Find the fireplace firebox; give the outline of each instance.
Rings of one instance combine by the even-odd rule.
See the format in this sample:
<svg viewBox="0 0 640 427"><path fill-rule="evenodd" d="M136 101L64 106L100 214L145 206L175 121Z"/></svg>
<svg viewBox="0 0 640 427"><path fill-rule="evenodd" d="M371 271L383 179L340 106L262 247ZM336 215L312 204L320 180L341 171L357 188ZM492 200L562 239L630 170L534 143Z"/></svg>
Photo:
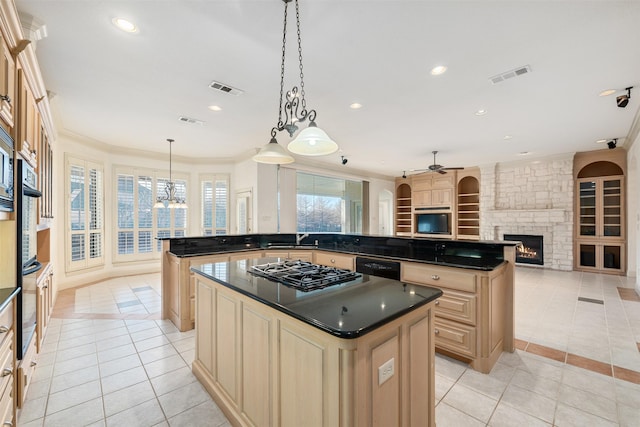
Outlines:
<svg viewBox="0 0 640 427"><path fill-rule="evenodd" d="M522 243L516 247L516 263L530 264L535 265L544 265L543 246L543 236L535 235L504 234L503 239L509 241L519 241Z"/></svg>

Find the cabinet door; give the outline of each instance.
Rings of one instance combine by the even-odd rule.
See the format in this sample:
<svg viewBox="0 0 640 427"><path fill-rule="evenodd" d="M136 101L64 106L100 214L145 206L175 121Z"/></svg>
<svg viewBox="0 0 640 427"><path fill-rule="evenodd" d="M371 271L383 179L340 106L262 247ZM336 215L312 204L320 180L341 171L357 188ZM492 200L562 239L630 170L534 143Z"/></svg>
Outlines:
<svg viewBox="0 0 640 427"><path fill-rule="evenodd" d="M578 235L584 237L592 237L620 239L623 235L623 220L622 216L623 208L622 179L618 177L592 178L579 180L578 185L579 222Z"/></svg>
<svg viewBox="0 0 640 427"><path fill-rule="evenodd" d="M38 168L37 159L38 137L40 130L40 120L35 99L31 90L27 83L22 70L18 70L18 100L20 108L18 119L18 128L16 144L16 151L21 153L22 157L34 168Z"/></svg>
<svg viewBox="0 0 640 427"><path fill-rule="evenodd" d="M413 206L432 206L432 190L424 190L420 191L413 191Z"/></svg>
<svg viewBox="0 0 640 427"><path fill-rule="evenodd" d="M15 81L16 71L15 62L3 38L0 42L0 115L1 123L10 134L10 129L14 127L14 108L16 96L15 89Z"/></svg>
<svg viewBox="0 0 640 427"><path fill-rule="evenodd" d="M433 189L432 192L432 204L435 206L445 206L450 207L452 204L452 199L453 191L450 189Z"/></svg>
<svg viewBox="0 0 640 427"><path fill-rule="evenodd" d="M624 261L625 257L623 244L604 244L597 242L582 242L578 244L578 267L583 270L590 270L603 272L620 273L624 271Z"/></svg>

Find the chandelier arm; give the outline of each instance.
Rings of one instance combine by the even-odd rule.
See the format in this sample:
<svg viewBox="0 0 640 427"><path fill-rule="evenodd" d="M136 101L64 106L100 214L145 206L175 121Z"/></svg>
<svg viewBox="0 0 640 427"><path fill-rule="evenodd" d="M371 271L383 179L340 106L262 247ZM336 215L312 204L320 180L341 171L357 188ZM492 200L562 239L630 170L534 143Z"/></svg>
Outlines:
<svg viewBox="0 0 640 427"><path fill-rule="evenodd" d="M306 104L304 83L303 66L302 58L301 35L300 26L299 7L298 0L295 0L296 12L297 41L298 43L299 68L300 72L300 96L302 100L301 103L303 112L306 111Z"/></svg>
<svg viewBox="0 0 640 427"><path fill-rule="evenodd" d="M282 112L283 104L284 84L285 68L286 48L286 41L287 19L287 15L288 1L284 0L284 4L285 5L284 10L283 38L282 50L280 87L279 102L278 126L280 129L280 123L282 123Z"/></svg>

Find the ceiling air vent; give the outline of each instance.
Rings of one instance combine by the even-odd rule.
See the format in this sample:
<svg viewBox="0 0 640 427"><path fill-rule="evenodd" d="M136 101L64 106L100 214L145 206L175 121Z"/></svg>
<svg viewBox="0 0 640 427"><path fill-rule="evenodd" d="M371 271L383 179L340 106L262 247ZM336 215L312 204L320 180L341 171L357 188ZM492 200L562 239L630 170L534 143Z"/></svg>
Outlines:
<svg viewBox="0 0 640 427"><path fill-rule="evenodd" d="M531 69L529 65L524 65L526 66L519 67L515 69L507 71L497 75L490 77L489 79L494 85L508 79L526 74L530 73Z"/></svg>
<svg viewBox="0 0 640 427"><path fill-rule="evenodd" d="M238 96L245 92L241 90L225 84L216 81L212 81L209 85L210 88L224 92L233 95Z"/></svg>
<svg viewBox="0 0 640 427"><path fill-rule="evenodd" d="M204 123L204 121L184 116L179 116L179 121L184 123L193 124L203 125Z"/></svg>

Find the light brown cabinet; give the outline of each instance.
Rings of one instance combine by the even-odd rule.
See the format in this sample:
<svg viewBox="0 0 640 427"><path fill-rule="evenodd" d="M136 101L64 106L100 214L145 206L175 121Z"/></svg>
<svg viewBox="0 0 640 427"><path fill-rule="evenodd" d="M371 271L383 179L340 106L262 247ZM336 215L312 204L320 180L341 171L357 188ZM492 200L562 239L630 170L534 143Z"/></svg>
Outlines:
<svg viewBox="0 0 640 427"><path fill-rule="evenodd" d="M353 271L355 268L355 256L345 254L330 252L318 251L314 251L313 256L313 262L316 264L345 269Z"/></svg>
<svg viewBox="0 0 640 427"><path fill-rule="evenodd" d="M514 351L513 312L513 284L507 280L509 264L505 263L492 271L474 271L451 267L444 267L412 262L403 262L401 269L401 280L411 283L437 287L443 291L443 296L435 302L435 349L469 362L472 368L484 373L489 373L503 351Z"/></svg>
<svg viewBox="0 0 640 427"><path fill-rule="evenodd" d="M170 319L179 330L183 332L194 328L196 307L195 296L196 290L195 276L190 270L191 266L204 264L263 257L262 250L189 257L179 257L169 253L169 240L163 240L163 254L162 271L163 319Z"/></svg>
<svg viewBox="0 0 640 427"><path fill-rule="evenodd" d="M282 258L294 260L300 260L310 262L312 261L312 251L306 250L277 250L270 249L262 251L265 258Z"/></svg>
<svg viewBox="0 0 640 427"><path fill-rule="evenodd" d="M16 80L16 63L3 36L0 45L0 123L9 134L14 126L14 114L16 98L16 92L15 88Z"/></svg>
<svg viewBox="0 0 640 427"><path fill-rule="evenodd" d="M40 123L40 116L33 93L26 80L26 78L22 69L18 69L18 120L17 135L15 143L16 147L16 152L21 154L22 158L30 164L34 168L38 167L37 159L39 144L39 136L41 128Z"/></svg>
<svg viewBox="0 0 640 427"><path fill-rule="evenodd" d="M425 207L440 207L449 209L452 207L455 177L455 173L450 172L444 175L428 173L417 175L412 177L412 203L414 208Z"/></svg>
<svg viewBox="0 0 640 427"><path fill-rule="evenodd" d="M591 153L578 153L574 159L575 187L575 227L574 266L576 270L615 274L624 274L626 270L625 185L626 158L622 150L605 150Z"/></svg>
<svg viewBox="0 0 640 427"><path fill-rule="evenodd" d="M51 264L46 264L39 274L37 281L36 319L37 352L40 352L49 322L53 306L52 301L53 277L53 269Z"/></svg>
<svg viewBox="0 0 640 427"><path fill-rule="evenodd" d="M15 396L15 372L16 344L14 328L14 317L15 317L14 304L15 298L0 312L0 421L3 425L15 425Z"/></svg>
<svg viewBox="0 0 640 427"><path fill-rule="evenodd" d="M311 427L332 426L435 426L435 402L433 343L433 303L425 305L358 338L344 339L333 336L213 281L196 275L197 305L196 353L193 372L234 425L253 426ZM396 360L394 376L382 383L378 380L378 369L390 359Z"/></svg>

